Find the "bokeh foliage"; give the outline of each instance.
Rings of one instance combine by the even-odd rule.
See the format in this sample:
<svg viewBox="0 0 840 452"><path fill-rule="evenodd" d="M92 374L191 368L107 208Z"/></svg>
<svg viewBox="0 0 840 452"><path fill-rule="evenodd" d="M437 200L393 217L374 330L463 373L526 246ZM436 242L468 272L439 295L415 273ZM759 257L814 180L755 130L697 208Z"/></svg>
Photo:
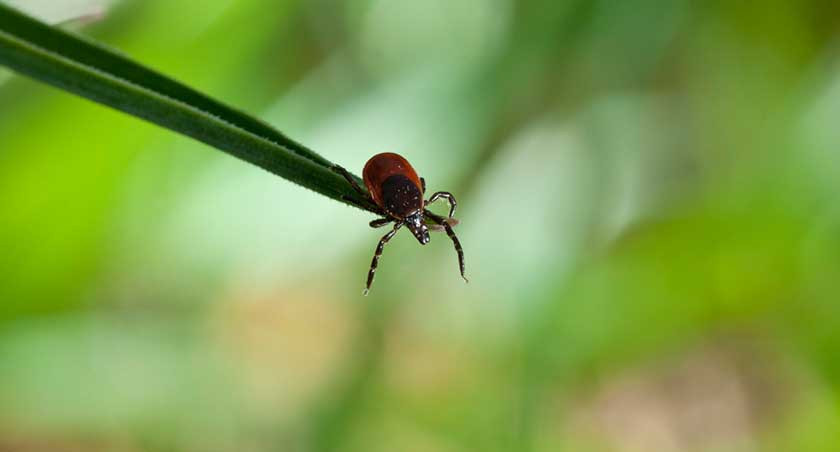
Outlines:
<svg viewBox="0 0 840 452"><path fill-rule="evenodd" d="M840 439L840 303L840 213L834 201L840 168L840 66L840 12L832 2L542 1L395 2L385 1L124 1L114 4L96 23L67 24L183 82L257 115L333 161L357 171L374 152L395 151L409 157L434 190L447 188L457 196L470 285L461 284L451 246L443 235L422 249L408 236L398 236L386 249L371 297L360 297L365 270L380 232L367 229L368 216L174 134L27 80L3 76L0 90L0 449L25 450L608 450L833 450Z"/></svg>

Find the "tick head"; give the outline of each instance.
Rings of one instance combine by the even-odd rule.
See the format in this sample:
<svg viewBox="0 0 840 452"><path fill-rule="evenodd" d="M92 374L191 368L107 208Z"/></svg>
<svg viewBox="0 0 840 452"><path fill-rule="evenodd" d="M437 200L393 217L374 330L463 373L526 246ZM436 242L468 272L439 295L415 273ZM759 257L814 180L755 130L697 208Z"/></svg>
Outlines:
<svg viewBox="0 0 840 452"><path fill-rule="evenodd" d="M411 231L420 244L424 245L430 242L429 232L427 226L424 224L423 219L422 210L405 218L405 224Z"/></svg>

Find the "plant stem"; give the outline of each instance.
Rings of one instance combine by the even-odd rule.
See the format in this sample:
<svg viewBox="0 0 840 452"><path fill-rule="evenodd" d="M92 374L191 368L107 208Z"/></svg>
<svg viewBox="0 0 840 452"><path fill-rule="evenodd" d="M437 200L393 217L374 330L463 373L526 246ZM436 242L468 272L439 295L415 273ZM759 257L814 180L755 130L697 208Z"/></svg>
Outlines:
<svg viewBox="0 0 840 452"><path fill-rule="evenodd" d="M262 121L215 100L187 86L149 69L96 43L45 24L0 4L0 64L45 83L143 119L198 140L320 194L356 207L355 203L345 201L344 196L356 202L364 202L343 178L331 170L332 162L292 140Z"/></svg>

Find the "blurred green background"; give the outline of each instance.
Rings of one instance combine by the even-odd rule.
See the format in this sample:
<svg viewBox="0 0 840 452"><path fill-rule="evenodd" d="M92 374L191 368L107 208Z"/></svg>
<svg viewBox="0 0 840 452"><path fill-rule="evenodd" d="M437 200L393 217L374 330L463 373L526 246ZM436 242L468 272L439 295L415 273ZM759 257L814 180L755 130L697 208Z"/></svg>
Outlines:
<svg viewBox="0 0 840 452"><path fill-rule="evenodd" d="M410 234L399 234L386 250L370 297L360 296L371 255L383 231L367 228L371 216L298 187L211 148L124 115L3 71L0 80L0 451L835 451L840 441L840 210L836 200L840 176L840 7L829 1L710 2L635 0L305 1L15 0L8 3L105 43L166 74L255 115L358 174L369 156L389 150L408 157L433 190L451 190L457 197L470 284L462 284L451 244L443 234L421 248Z"/></svg>

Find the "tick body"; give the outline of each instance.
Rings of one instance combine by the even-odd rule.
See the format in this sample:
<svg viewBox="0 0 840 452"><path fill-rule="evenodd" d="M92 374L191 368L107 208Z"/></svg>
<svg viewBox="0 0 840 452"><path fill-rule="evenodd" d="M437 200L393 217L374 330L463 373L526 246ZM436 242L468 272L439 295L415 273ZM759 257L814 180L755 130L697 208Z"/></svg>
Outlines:
<svg viewBox="0 0 840 452"><path fill-rule="evenodd" d="M402 226L406 226L422 246L430 242L429 229L425 223L427 219L445 231L452 241L457 252L461 276L465 279L463 251L459 241L451 227L456 223L453 217L457 203L450 192L436 192L428 200L424 200L425 182L416 172L406 159L396 153L380 153L369 159L363 170L363 181L368 191L363 190L343 167L334 166L334 170L343 176L356 191L376 207L372 209L365 206L360 206L368 210L372 210L383 217L370 223L370 227L381 227L394 222L393 229L382 237L376 248L369 272L364 293L367 294L371 286L380 257L386 244ZM426 205L443 198L449 202L450 208L448 219L441 217L427 210Z"/></svg>

